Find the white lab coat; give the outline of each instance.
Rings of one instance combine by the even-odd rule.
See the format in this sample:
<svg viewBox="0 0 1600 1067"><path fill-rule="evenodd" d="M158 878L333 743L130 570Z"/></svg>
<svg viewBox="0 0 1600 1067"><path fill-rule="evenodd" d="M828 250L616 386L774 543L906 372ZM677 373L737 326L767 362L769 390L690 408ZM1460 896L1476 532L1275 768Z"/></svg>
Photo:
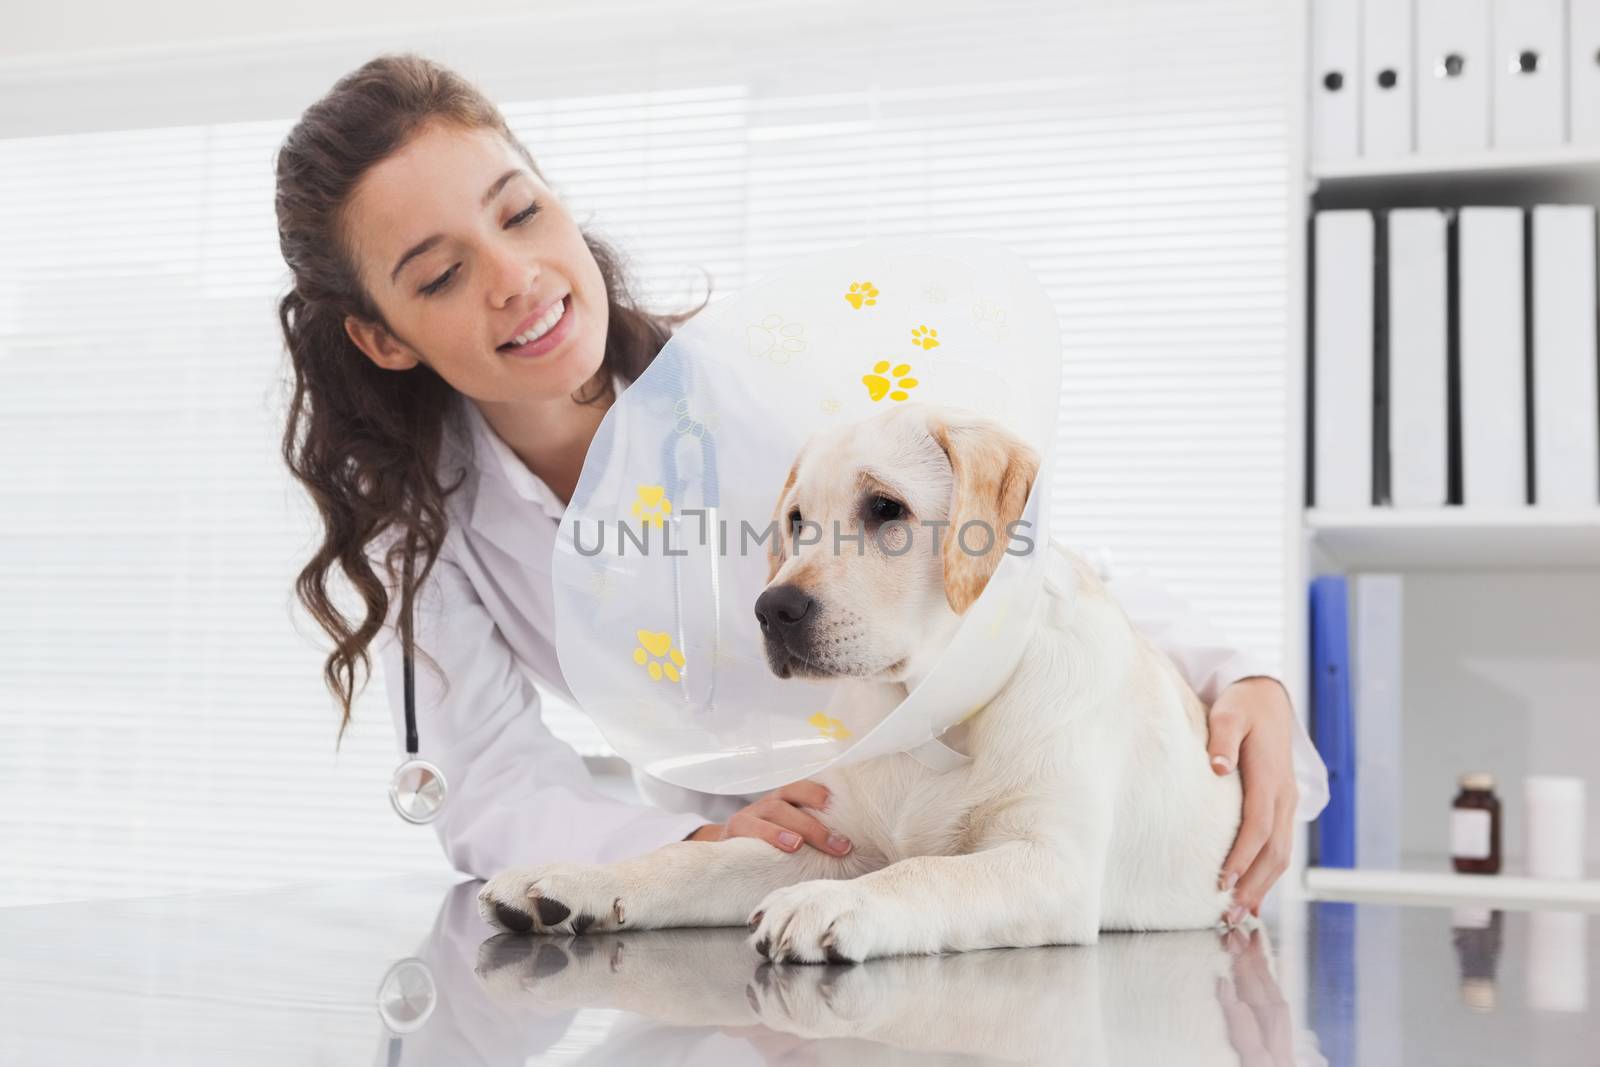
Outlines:
<svg viewBox="0 0 1600 1067"><path fill-rule="evenodd" d="M564 503L520 461L469 400L459 396L446 428L439 475L447 487L466 471L461 487L447 498L448 531L432 572L420 591L414 624L417 655L414 683L421 756L439 765L449 785L449 798L434 826L450 862L460 871L484 879L508 868L558 860L604 862L642 854L686 836L707 822L720 822L754 798L707 795L673 786L634 770L635 783L654 806L622 802L599 792L578 752L552 735L540 718L541 701L533 680L570 698L555 652L551 560ZM1206 704L1240 677L1275 675L1268 665L1239 647L1145 573L1123 574L1112 568L1108 552L1080 550L1099 566L1103 579L1141 631L1169 656ZM1300 787L1299 818L1312 819L1327 801L1326 770L1299 724L1294 737L1295 774ZM404 718L401 648L395 628L400 598L392 594L389 616L378 642L391 710L402 742ZM448 678L447 692L422 654L433 657ZM393 537L391 533L370 550L375 561Z"/></svg>

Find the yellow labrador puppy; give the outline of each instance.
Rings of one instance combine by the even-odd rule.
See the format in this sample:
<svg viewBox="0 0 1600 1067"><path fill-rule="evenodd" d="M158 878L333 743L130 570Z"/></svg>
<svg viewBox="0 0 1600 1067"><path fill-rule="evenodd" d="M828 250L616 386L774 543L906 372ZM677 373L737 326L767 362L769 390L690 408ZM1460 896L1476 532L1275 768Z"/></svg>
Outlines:
<svg viewBox="0 0 1600 1067"><path fill-rule="evenodd" d="M1218 887L1219 870L1241 819L1238 776L1217 777L1207 765L1205 708L1170 660L1136 630L1081 557L1052 547L1054 575L1076 574L1075 605L1061 593L1071 581L1047 580L1046 608L1011 676L989 704L943 738L971 762L939 773L902 754L863 761L818 775L831 794L827 809L811 813L855 844L843 858L804 847L791 855L755 838L673 843L639 858L603 865L557 863L499 874L479 892L485 920L518 933L750 924L754 949L770 959L795 962L858 961L881 956L1096 941L1101 929L1154 930L1213 926L1231 901ZM1034 451L1004 428L953 409L905 403L866 421L823 432L805 444L781 492L775 515L788 530L769 583L755 607L775 673L839 678L840 700L886 715L933 665L1001 559L1039 465ZM976 519L998 532L987 554L971 555L949 535ZM834 525L843 533L867 530L863 554L849 541L835 552ZM941 523L946 535L933 552L931 531ZM808 522L830 533L807 538Z"/></svg>

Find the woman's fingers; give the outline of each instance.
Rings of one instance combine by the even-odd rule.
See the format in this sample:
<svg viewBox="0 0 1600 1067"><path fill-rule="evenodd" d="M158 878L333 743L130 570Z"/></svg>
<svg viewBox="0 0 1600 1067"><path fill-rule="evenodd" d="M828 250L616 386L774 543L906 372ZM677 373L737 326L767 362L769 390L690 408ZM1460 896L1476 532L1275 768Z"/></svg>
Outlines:
<svg viewBox="0 0 1600 1067"><path fill-rule="evenodd" d="M1263 785L1252 790L1248 776L1243 782L1244 790L1242 819L1233 847L1223 863L1221 889L1234 889L1236 904L1243 904L1244 881L1273 835L1275 809L1272 796ZM1230 922L1238 917L1232 915Z"/></svg>
<svg viewBox="0 0 1600 1067"><path fill-rule="evenodd" d="M818 819L790 803L774 798L764 798L752 807L767 809L758 811L761 817L796 835L807 844L832 855L843 855L850 850L850 842L841 835L834 834ZM787 840L780 831L779 836L780 846L791 852L798 845L785 847Z"/></svg>
<svg viewBox="0 0 1600 1067"><path fill-rule="evenodd" d="M1240 748L1245 736L1249 731L1249 723L1235 702L1223 705L1220 701L1208 714L1208 753L1213 772L1219 776L1231 773L1238 765Z"/></svg>
<svg viewBox="0 0 1600 1067"><path fill-rule="evenodd" d="M766 795L770 797L775 796L790 803L801 804L820 810L825 810L830 794L826 787L813 780L803 779L788 784Z"/></svg>
<svg viewBox="0 0 1600 1067"><path fill-rule="evenodd" d="M760 838L787 852L794 852L803 842L831 855L843 855L849 852L851 845L847 838L832 834L822 823L789 802L770 794L733 814L728 823L728 836L750 836Z"/></svg>
<svg viewBox="0 0 1600 1067"><path fill-rule="evenodd" d="M1241 823L1232 848L1222 866L1220 888L1233 891L1235 901L1224 918L1234 924L1248 911L1258 914L1261 901L1278 877L1287 869L1293 838L1293 819L1296 797L1289 726L1294 712L1280 683L1270 679L1245 678L1229 687L1211 711L1209 753L1227 763L1228 752L1236 752L1243 793ZM1222 765L1214 761L1213 767L1220 772Z"/></svg>
<svg viewBox="0 0 1600 1067"><path fill-rule="evenodd" d="M1294 805L1291 799L1288 803L1277 802L1269 822L1271 833L1239 881L1235 891L1235 906L1257 914L1266 894L1288 867L1293 838L1293 821Z"/></svg>

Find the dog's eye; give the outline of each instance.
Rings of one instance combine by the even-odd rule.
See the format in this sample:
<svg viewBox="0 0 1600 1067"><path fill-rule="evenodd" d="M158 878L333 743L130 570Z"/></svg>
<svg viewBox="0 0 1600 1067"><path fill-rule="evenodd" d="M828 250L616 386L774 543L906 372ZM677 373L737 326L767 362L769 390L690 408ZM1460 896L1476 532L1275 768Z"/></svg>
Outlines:
<svg viewBox="0 0 1600 1067"><path fill-rule="evenodd" d="M869 503L869 514L873 520L883 522L893 521L902 518L906 512L903 505L896 501L884 496L879 495L873 497Z"/></svg>
<svg viewBox="0 0 1600 1067"><path fill-rule="evenodd" d="M801 512L797 509L792 509L788 516L789 530L791 536L797 537L802 519Z"/></svg>

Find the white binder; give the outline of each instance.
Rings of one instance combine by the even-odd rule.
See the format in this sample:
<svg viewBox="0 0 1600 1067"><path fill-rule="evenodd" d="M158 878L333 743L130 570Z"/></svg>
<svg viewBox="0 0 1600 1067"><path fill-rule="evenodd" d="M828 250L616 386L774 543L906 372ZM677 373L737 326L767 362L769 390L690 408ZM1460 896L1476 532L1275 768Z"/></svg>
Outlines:
<svg viewBox="0 0 1600 1067"><path fill-rule="evenodd" d="M1569 0L1568 46L1569 96L1569 138L1571 142L1593 145L1600 144L1600 0Z"/></svg>
<svg viewBox="0 0 1600 1067"><path fill-rule="evenodd" d="M1517 207L1462 208L1458 215L1459 339L1463 505L1472 508L1515 509L1527 503L1523 271L1523 211Z"/></svg>
<svg viewBox="0 0 1600 1067"><path fill-rule="evenodd" d="M1374 283L1374 219L1368 211L1325 211L1314 216L1315 253L1313 423L1313 492L1315 507L1327 509L1368 509L1372 502Z"/></svg>
<svg viewBox="0 0 1600 1067"><path fill-rule="evenodd" d="M1490 136L1495 147L1548 147L1564 143L1566 135L1566 95L1565 0L1492 0L1492 78L1493 116Z"/></svg>
<svg viewBox="0 0 1600 1067"><path fill-rule="evenodd" d="M1411 7L1407 0L1363 0L1361 15L1361 155L1367 158L1391 158L1410 154L1413 150L1412 101L1415 89L1414 56L1411 27Z"/></svg>
<svg viewBox="0 0 1600 1067"><path fill-rule="evenodd" d="M1590 205L1537 206L1533 212L1533 361L1534 499L1537 506L1591 508L1600 503L1600 386L1597 382L1596 298L1596 210Z"/></svg>
<svg viewBox="0 0 1600 1067"><path fill-rule="evenodd" d="M1392 210L1388 216L1388 332L1390 479L1390 497L1393 507L1439 508L1446 505L1448 494L1448 329L1447 222L1443 211L1430 208Z"/></svg>
<svg viewBox="0 0 1600 1067"><path fill-rule="evenodd" d="M1490 94L1490 23L1489 0L1416 0L1415 13L1416 54L1416 143L1419 154L1445 154L1484 150L1489 144Z"/></svg>
<svg viewBox="0 0 1600 1067"><path fill-rule="evenodd" d="M1400 573L1359 573L1353 576L1352 665L1356 754L1356 856L1362 869L1398 869L1401 863L1402 777L1403 584Z"/></svg>
<svg viewBox="0 0 1600 1067"><path fill-rule="evenodd" d="M1315 163L1345 162L1355 159L1359 153L1359 46L1359 0L1312 0L1312 83L1311 87L1312 155Z"/></svg>

